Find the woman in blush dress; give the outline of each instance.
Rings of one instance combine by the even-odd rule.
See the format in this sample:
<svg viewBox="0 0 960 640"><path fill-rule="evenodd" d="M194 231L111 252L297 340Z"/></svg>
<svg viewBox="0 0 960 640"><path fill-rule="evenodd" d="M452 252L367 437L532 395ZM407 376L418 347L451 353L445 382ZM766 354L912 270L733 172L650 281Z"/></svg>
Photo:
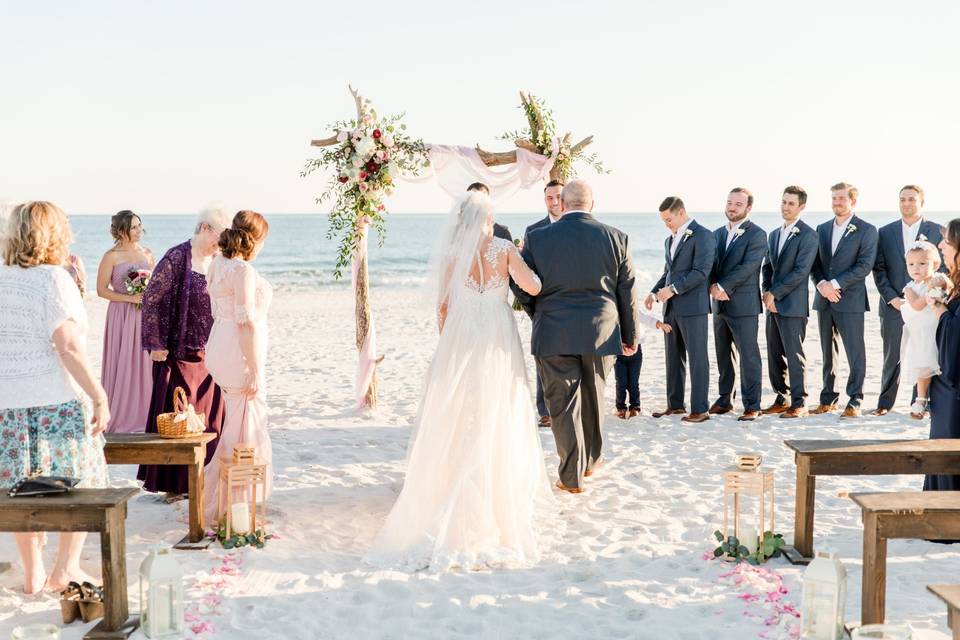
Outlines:
<svg viewBox="0 0 960 640"><path fill-rule="evenodd" d="M142 345L153 361L153 387L145 431L156 433L156 415L173 411L173 394L177 386L184 389L191 404L206 416L207 431L219 434L223 415L221 391L211 377L205 363L205 348L213 322L206 285L206 274L213 256L217 253L220 234L229 223L229 216L222 208L208 208L201 212L192 239L168 250L156 265L143 298L142 331ZM138 476L147 491L166 492L170 498L187 493L188 487L187 467L178 465L141 465ZM218 440L214 439L207 445L206 462L212 457Z"/></svg>
<svg viewBox="0 0 960 640"><path fill-rule="evenodd" d="M144 432L149 407L152 384L152 364L148 352L143 350L141 342L141 294L128 294L124 283L131 271L153 269L155 261L150 250L140 245L144 232L140 218L130 210L124 210L112 216L110 231L115 243L114 247L107 251L100 262L97 278L97 295L109 301L103 343L101 382L109 398L111 418L107 433Z"/></svg>
<svg viewBox="0 0 960 640"><path fill-rule="evenodd" d="M940 374L931 379L929 393L930 439L949 438L960 438L960 219L954 219L948 225L939 246L953 286L949 299L944 301L928 300L938 318L936 334ZM929 475L925 477L924 490L960 490L960 475Z"/></svg>
<svg viewBox="0 0 960 640"><path fill-rule="evenodd" d="M225 400L224 420L216 453L205 469L204 506L206 523L218 523L223 514L217 501L217 481L221 458L231 458L234 445L242 442L255 448L257 458L267 465L264 499L269 495L272 475L272 450L267 428L267 411L264 375L267 346L267 330L266 317L272 296L272 288L250 263L261 250L270 227L261 214L251 211L239 211L233 219L232 226L221 234L219 244L221 255L214 258L207 276L208 289L211 299L214 323L207 345L206 362L213 379L221 389Z"/></svg>

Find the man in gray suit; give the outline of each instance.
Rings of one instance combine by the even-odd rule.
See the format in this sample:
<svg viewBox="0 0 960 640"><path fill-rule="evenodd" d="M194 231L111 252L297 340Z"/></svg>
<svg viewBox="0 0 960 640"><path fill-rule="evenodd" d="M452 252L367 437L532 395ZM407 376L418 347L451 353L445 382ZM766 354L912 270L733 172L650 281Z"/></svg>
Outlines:
<svg viewBox="0 0 960 640"><path fill-rule="evenodd" d="M866 367L864 331L864 313L870 309L864 280L872 269L876 260L878 235L876 228L854 214L858 191L853 185L842 182L831 187L832 208L835 218L819 225L817 229L819 242L818 253L811 271L811 277L817 288L813 306L818 312L818 323L823 363L823 385L818 406L810 413L821 414L836 411L840 393L836 391L836 367L833 356L839 353L838 337L842 342L850 369L846 389L849 399L841 417L852 418L860 416Z"/></svg>
<svg viewBox="0 0 960 640"><path fill-rule="evenodd" d="M672 196L665 199L659 209L661 218L671 235L665 241L665 266L663 274L645 300L645 307L651 311L655 299L664 304L663 322L671 326L671 332L665 334L667 387L667 409L652 414L655 418L684 413L684 392L688 354L691 368L691 412L681 419L685 422L700 423L709 419L708 407L709 367L707 339L708 329L707 316L710 311L708 283L715 259L716 243L712 233L687 215L684 204L679 197Z"/></svg>
<svg viewBox="0 0 960 640"><path fill-rule="evenodd" d="M560 180L549 180L544 189L544 201L548 214L542 219L528 226L525 231L523 241L525 244L527 236L534 230L548 226L561 218L562 212L561 192L564 185ZM538 412L540 427L550 427L550 419L544 399L543 387L538 368L536 380L536 404Z"/></svg>
<svg viewBox="0 0 960 640"><path fill-rule="evenodd" d="M519 299L534 319L531 346L543 381L545 398L560 459L558 489L580 494L584 477L592 474L601 457L601 420L604 413L604 393L605 379L617 354L635 354L637 342L636 321L637 308L633 292L635 277L626 234L599 222L592 216L593 198L589 184L576 179L562 189L563 216L556 222L528 234L521 256L542 280L542 289L537 297L524 296Z"/></svg>
<svg viewBox="0 0 960 640"><path fill-rule="evenodd" d="M767 311L766 328L769 379L773 389L777 394L775 401L761 412L766 415L777 414L782 418L792 419L807 415L805 400L807 396L804 383L805 355L803 346L809 313L809 287L808 280L818 249L817 233L800 219L807 200L807 193L799 186L788 186L782 195L781 210L783 225L770 233L766 257L762 270L763 303ZM788 371L790 404L785 399L788 394L787 379Z"/></svg>
<svg viewBox="0 0 960 640"><path fill-rule="evenodd" d="M911 279L907 272L905 256L906 250L917 240L926 240L937 246L943 238L940 225L925 219L922 213L924 193L921 187L914 185L905 185L899 193L899 204L901 219L880 228L877 258L873 269L874 279L880 295L879 314L881 322L881 335L883 346L883 362L880 397L873 415L881 416L889 413L896 401L900 378L900 347L903 329L903 320L899 309L907 302L902 296L903 288Z"/></svg>
<svg viewBox="0 0 960 640"><path fill-rule="evenodd" d="M716 256L710 281L716 354L719 373L719 397L709 410L709 414L724 414L733 410L733 399L735 395L736 366L739 355L743 412L738 421L754 421L760 414L762 375L762 364L758 342L758 317L762 310L760 298L760 273L767 242L765 231L748 219L753 203L753 196L746 188L736 187L728 195L724 211L729 223L714 231L716 246Z"/></svg>

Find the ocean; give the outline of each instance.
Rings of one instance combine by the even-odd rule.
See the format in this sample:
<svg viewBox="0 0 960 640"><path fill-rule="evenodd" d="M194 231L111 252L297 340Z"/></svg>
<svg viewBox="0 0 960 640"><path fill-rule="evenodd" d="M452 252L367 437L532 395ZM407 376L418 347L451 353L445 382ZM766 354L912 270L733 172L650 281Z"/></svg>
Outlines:
<svg viewBox="0 0 960 640"><path fill-rule="evenodd" d="M282 290L311 290L350 286L349 272L339 281L332 275L338 242L327 239L328 221L323 214L284 214L268 216L271 228L265 247L256 262L258 270L276 287ZM415 287L423 282L429 259L446 214L388 214L386 239L383 247L377 245L375 232L371 237L370 248L371 287ZM656 213L614 214L597 213L596 218L629 234L639 282L652 284L663 269L663 242L667 232ZM91 281L94 277L102 254L112 246L109 230L110 215L83 215L70 218L75 240L72 250L84 260ZM195 215L143 215L142 220L147 233L143 242L159 257L169 248L190 238L195 224ZM521 236L526 226L540 219L544 214L500 214L496 220L507 226L516 238ZM751 219L768 231L780 224L780 213L753 213ZM696 214L694 219L712 229L721 226L725 220L721 212ZM857 214L878 226L897 219L899 214L888 212ZM813 226L828 219L831 213L804 213L804 220ZM943 224L959 214L939 213L930 217Z"/></svg>

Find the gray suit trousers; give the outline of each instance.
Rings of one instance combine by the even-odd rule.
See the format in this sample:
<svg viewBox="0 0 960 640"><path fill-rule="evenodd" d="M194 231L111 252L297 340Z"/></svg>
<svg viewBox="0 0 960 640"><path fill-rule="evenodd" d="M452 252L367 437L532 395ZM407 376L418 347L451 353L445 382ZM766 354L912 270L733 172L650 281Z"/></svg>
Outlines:
<svg viewBox="0 0 960 640"><path fill-rule="evenodd" d="M766 334L768 357L768 372L771 385L780 400L785 400L789 394L791 407L803 407L807 395L804 383L804 375L806 360L803 346L808 318L804 317L788 317L775 313L768 313L766 319ZM789 390L787 384L788 372L789 374Z"/></svg>
<svg viewBox="0 0 960 640"><path fill-rule="evenodd" d="M866 363L864 329L864 312L837 312L830 308L818 312L818 324L823 360L823 383L820 399L821 404L837 404L840 395L836 390L836 368L835 359L839 357L839 342L841 339L850 370L846 387L850 407L859 407L863 397L863 388L866 371Z"/></svg>
<svg viewBox="0 0 960 640"><path fill-rule="evenodd" d="M602 356L594 354L535 356L543 384L544 397L549 414L560 460L559 479L566 487L575 488L581 487L584 472L589 471L600 457L602 448L601 425L603 415L605 379L615 360L615 356Z"/></svg>
<svg viewBox="0 0 960 640"><path fill-rule="evenodd" d="M671 309L664 316L664 321L672 327L672 333L664 334L666 357L667 391L668 409L681 409L685 407L684 395L688 358L689 354L691 387L691 413L703 413L708 411L709 370L708 347L708 321L707 314L688 316L676 316Z"/></svg>

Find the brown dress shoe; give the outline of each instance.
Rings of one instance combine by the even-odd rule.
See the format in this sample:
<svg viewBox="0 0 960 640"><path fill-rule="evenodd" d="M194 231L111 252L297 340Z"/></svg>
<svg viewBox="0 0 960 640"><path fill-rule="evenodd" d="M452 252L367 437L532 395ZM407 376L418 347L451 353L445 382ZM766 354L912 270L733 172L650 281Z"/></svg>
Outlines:
<svg viewBox="0 0 960 640"><path fill-rule="evenodd" d="M872 411L870 415L875 416L882 416L887 415L890 411L890 409L886 408L881 408L879 407Z"/></svg>
<svg viewBox="0 0 960 640"><path fill-rule="evenodd" d="M605 464L605 460L602 456L596 460L591 467L584 472L584 477L590 477L594 475L595 471L601 467Z"/></svg>
<svg viewBox="0 0 960 640"><path fill-rule="evenodd" d="M835 412L838 408L836 404L832 404L828 405L824 404L821 404L808 412L812 415L818 415L822 414Z"/></svg>
<svg viewBox="0 0 960 640"><path fill-rule="evenodd" d="M550 427L551 425L551 420L549 416L541 416L538 423L540 427Z"/></svg>
<svg viewBox="0 0 960 640"><path fill-rule="evenodd" d="M792 407L780 414L779 418L785 418L789 419L802 417L807 416L809 412L806 407L801 405L802 406Z"/></svg>
<svg viewBox="0 0 960 640"><path fill-rule="evenodd" d="M757 419L760 415L758 411L752 410L750 411L745 411L742 415L738 417L738 421L753 421Z"/></svg>
<svg viewBox="0 0 960 640"><path fill-rule="evenodd" d="M862 414L860 408L852 406L847 406L841 415L841 418L859 418Z"/></svg>
<svg viewBox="0 0 960 640"><path fill-rule="evenodd" d="M709 413L692 413L685 416L681 419L682 422L691 423L701 423L706 421L710 419Z"/></svg>
<svg viewBox="0 0 960 640"><path fill-rule="evenodd" d="M631 418L638 416L641 412L640 409L636 408L630 408L629 411L628 417Z"/></svg>
<svg viewBox="0 0 960 640"><path fill-rule="evenodd" d="M668 416L672 415L685 414L686 412L685 408L668 408L667 410L652 413L652 417L657 418Z"/></svg>
<svg viewBox="0 0 960 640"><path fill-rule="evenodd" d="M617 417L621 419L626 419L627 417L627 413L626 409L617 409L616 412Z"/></svg>
<svg viewBox="0 0 960 640"><path fill-rule="evenodd" d="M559 479L555 484L558 489L574 494L578 494L583 492L583 489L578 487L568 487L563 484Z"/></svg>
<svg viewBox="0 0 960 640"><path fill-rule="evenodd" d="M759 412L763 415L780 414L786 412L790 408L788 404L782 403L775 403Z"/></svg>
<svg viewBox="0 0 960 640"><path fill-rule="evenodd" d="M708 413L714 415L722 415L733 411L733 406L725 406L715 403L709 408Z"/></svg>

